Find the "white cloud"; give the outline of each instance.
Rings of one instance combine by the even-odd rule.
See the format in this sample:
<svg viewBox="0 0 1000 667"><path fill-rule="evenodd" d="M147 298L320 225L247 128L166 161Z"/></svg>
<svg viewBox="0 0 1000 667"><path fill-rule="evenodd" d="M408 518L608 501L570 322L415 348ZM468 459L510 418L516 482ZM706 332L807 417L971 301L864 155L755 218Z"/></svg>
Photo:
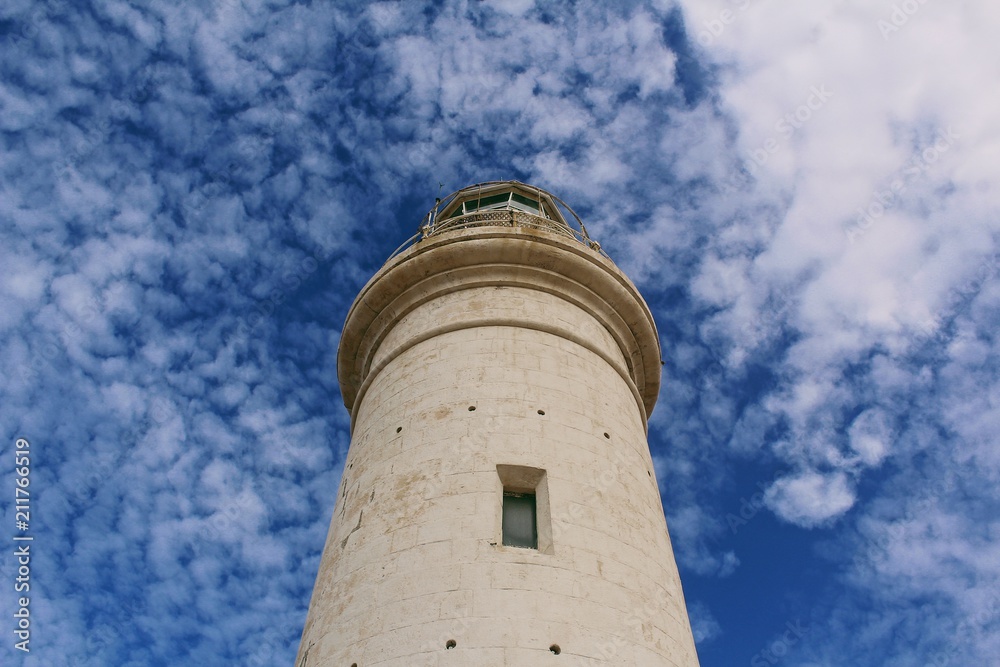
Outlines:
<svg viewBox="0 0 1000 667"><path fill-rule="evenodd" d="M849 443L851 447L865 465L870 466L878 465L885 457L887 453L891 448L892 436L892 429L887 416L881 409L869 409L859 415L851 424L849 431Z"/></svg>
<svg viewBox="0 0 1000 667"><path fill-rule="evenodd" d="M696 603L689 606L689 616L695 640L698 644L706 643L710 642L723 634L720 624L712 614L709 608L703 604Z"/></svg>
<svg viewBox="0 0 1000 667"><path fill-rule="evenodd" d="M808 472L776 480L766 491L765 500L770 508L785 520L807 528L823 525L840 516L854 505L856 496L846 476L842 473L824 474Z"/></svg>

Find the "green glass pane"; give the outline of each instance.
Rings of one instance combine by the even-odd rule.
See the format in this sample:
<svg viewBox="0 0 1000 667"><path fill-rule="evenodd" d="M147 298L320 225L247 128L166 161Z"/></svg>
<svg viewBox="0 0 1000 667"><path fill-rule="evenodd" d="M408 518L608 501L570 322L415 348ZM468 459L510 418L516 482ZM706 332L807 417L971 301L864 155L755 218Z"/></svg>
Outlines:
<svg viewBox="0 0 1000 667"><path fill-rule="evenodd" d="M465 204L467 212L479 209L496 208L508 203L510 198L510 192L494 195L468 200Z"/></svg>
<svg viewBox="0 0 1000 667"><path fill-rule="evenodd" d="M525 494L505 492L503 498L503 507L502 528L503 538L502 543L506 546L511 546L537 549L537 541L535 496L531 494Z"/></svg>
<svg viewBox="0 0 1000 667"><path fill-rule="evenodd" d="M539 205L537 201L528 198L524 196L517 193L513 193L512 196L513 202L519 203L528 208L532 210L537 212L539 209Z"/></svg>

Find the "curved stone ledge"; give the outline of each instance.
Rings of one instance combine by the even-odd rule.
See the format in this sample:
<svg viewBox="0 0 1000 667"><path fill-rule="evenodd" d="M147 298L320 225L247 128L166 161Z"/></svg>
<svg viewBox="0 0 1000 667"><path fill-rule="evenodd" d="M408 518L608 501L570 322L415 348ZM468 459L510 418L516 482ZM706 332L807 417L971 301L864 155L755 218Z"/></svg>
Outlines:
<svg viewBox="0 0 1000 667"><path fill-rule="evenodd" d="M518 326L542 330L573 340L602 356L625 377L646 418L656 402L660 381L660 350L657 332L650 311L632 283L608 258L576 241L540 229L481 227L444 233L423 240L392 259L367 283L350 309L342 334L338 358L338 374L345 405L353 414L361 394L390 356L395 356L411 345L443 332L474 326ZM422 305L453 292L484 286L525 288L551 294L586 312L604 328L618 349L615 353L591 338L539 318L483 317L463 316L454 321L436 323L423 332L412 331L409 343L399 341L380 351L385 339L404 318Z"/></svg>

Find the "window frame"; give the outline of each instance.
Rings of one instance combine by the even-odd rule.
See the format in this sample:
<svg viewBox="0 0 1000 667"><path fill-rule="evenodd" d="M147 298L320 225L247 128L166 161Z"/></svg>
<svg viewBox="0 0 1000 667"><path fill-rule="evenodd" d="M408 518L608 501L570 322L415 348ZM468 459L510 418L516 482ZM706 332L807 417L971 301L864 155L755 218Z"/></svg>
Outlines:
<svg viewBox="0 0 1000 667"><path fill-rule="evenodd" d="M527 466L505 464L497 464L496 498L496 545L504 549L535 551L546 554L554 554L550 502L546 470ZM506 493L534 496L534 517L535 547L529 547L505 544L503 526L504 499Z"/></svg>

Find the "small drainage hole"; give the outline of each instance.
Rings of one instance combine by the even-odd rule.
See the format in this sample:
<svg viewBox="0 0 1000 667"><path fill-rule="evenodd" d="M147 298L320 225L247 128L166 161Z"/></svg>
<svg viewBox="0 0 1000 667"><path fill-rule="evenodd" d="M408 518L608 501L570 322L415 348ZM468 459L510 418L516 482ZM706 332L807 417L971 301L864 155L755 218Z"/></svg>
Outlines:
<svg viewBox="0 0 1000 667"><path fill-rule="evenodd" d="M468 409L469 412L474 411L476 410L476 406L469 406Z"/></svg>
<svg viewBox="0 0 1000 667"><path fill-rule="evenodd" d="M446 643L445 645L446 649L452 649L456 647L457 645L456 641L452 639L449 639Z"/></svg>
<svg viewBox="0 0 1000 667"><path fill-rule="evenodd" d="M610 439L610 437L609 433L606 432L603 434L606 439Z"/></svg>
<svg viewBox="0 0 1000 667"><path fill-rule="evenodd" d="M651 476L651 471L647 470L647 473L650 478Z"/></svg>
<svg viewBox="0 0 1000 667"><path fill-rule="evenodd" d="M545 411L543 410L538 410L537 413L539 415L545 415Z"/></svg>
<svg viewBox="0 0 1000 667"><path fill-rule="evenodd" d="M401 426L399 427L397 427L396 432L397 434L401 432L402 428Z"/></svg>
<svg viewBox="0 0 1000 667"><path fill-rule="evenodd" d="M557 644L554 644L549 647L549 649L552 653L557 655L561 653L561 649L560 648Z"/></svg>

